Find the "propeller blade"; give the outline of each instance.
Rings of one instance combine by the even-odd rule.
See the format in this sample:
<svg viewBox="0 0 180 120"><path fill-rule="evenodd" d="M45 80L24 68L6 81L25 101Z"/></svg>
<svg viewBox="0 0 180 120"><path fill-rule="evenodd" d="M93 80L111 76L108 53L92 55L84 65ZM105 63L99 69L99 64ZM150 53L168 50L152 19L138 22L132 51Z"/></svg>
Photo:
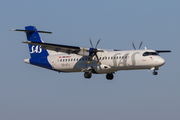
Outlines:
<svg viewBox="0 0 180 120"><path fill-rule="evenodd" d="M133 41L132 44L134 48L135 51L136 49Z"/></svg>
<svg viewBox="0 0 180 120"><path fill-rule="evenodd" d="M97 48L98 45L101 39L99 39L97 43L95 48Z"/></svg>
<svg viewBox="0 0 180 120"><path fill-rule="evenodd" d="M139 47L139 49L140 49L143 42L142 40Z"/></svg>
<svg viewBox="0 0 180 120"><path fill-rule="evenodd" d="M99 59L96 53L95 55L98 61L98 66L100 64Z"/></svg>
<svg viewBox="0 0 180 120"><path fill-rule="evenodd" d="M94 48L90 37L89 40L92 47L93 48Z"/></svg>

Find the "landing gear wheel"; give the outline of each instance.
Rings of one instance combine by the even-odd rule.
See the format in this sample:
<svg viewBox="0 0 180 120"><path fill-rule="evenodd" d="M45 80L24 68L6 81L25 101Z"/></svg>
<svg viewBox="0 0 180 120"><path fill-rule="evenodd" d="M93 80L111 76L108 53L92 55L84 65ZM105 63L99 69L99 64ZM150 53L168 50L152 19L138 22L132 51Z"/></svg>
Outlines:
<svg viewBox="0 0 180 120"><path fill-rule="evenodd" d="M157 75L159 73L154 71L153 74L153 75Z"/></svg>
<svg viewBox="0 0 180 120"><path fill-rule="evenodd" d="M106 77L108 81L109 80L112 80L114 77L113 73L107 73Z"/></svg>
<svg viewBox="0 0 180 120"><path fill-rule="evenodd" d="M92 76L92 74L88 72L85 72L84 75L84 77L90 79Z"/></svg>

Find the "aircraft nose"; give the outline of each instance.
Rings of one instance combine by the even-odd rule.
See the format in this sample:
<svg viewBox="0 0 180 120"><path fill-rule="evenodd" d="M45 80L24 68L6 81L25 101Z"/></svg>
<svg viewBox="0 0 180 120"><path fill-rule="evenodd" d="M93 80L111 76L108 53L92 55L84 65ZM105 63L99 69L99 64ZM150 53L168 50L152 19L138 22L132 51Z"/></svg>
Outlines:
<svg viewBox="0 0 180 120"><path fill-rule="evenodd" d="M159 58L158 60L158 64L161 66L165 64L165 60L163 58Z"/></svg>

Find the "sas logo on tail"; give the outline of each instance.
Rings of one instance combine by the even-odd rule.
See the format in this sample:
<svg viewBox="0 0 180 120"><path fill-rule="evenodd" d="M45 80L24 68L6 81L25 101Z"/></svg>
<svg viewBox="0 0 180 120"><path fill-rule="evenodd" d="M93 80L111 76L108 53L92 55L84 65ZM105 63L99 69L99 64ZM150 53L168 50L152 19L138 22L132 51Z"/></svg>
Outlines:
<svg viewBox="0 0 180 120"><path fill-rule="evenodd" d="M31 48L30 54L31 52L31 54L34 53L41 53L42 52L42 48L41 47L37 45L33 45Z"/></svg>

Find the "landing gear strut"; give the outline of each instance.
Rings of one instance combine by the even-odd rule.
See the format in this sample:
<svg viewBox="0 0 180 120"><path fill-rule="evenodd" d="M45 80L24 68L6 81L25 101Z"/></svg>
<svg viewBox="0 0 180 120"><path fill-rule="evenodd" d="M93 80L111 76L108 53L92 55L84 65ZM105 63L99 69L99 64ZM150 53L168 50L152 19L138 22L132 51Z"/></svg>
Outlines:
<svg viewBox="0 0 180 120"><path fill-rule="evenodd" d="M114 77L113 73L107 73L106 77L108 81L109 80L112 80Z"/></svg>
<svg viewBox="0 0 180 120"><path fill-rule="evenodd" d="M157 75L158 73L158 71L157 73L154 69L153 75Z"/></svg>
<svg viewBox="0 0 180 120"><path fill-rule="evenodd" d="M92 75L90 72L85 72L84 75L84 77L90 79Z"/></svg>

